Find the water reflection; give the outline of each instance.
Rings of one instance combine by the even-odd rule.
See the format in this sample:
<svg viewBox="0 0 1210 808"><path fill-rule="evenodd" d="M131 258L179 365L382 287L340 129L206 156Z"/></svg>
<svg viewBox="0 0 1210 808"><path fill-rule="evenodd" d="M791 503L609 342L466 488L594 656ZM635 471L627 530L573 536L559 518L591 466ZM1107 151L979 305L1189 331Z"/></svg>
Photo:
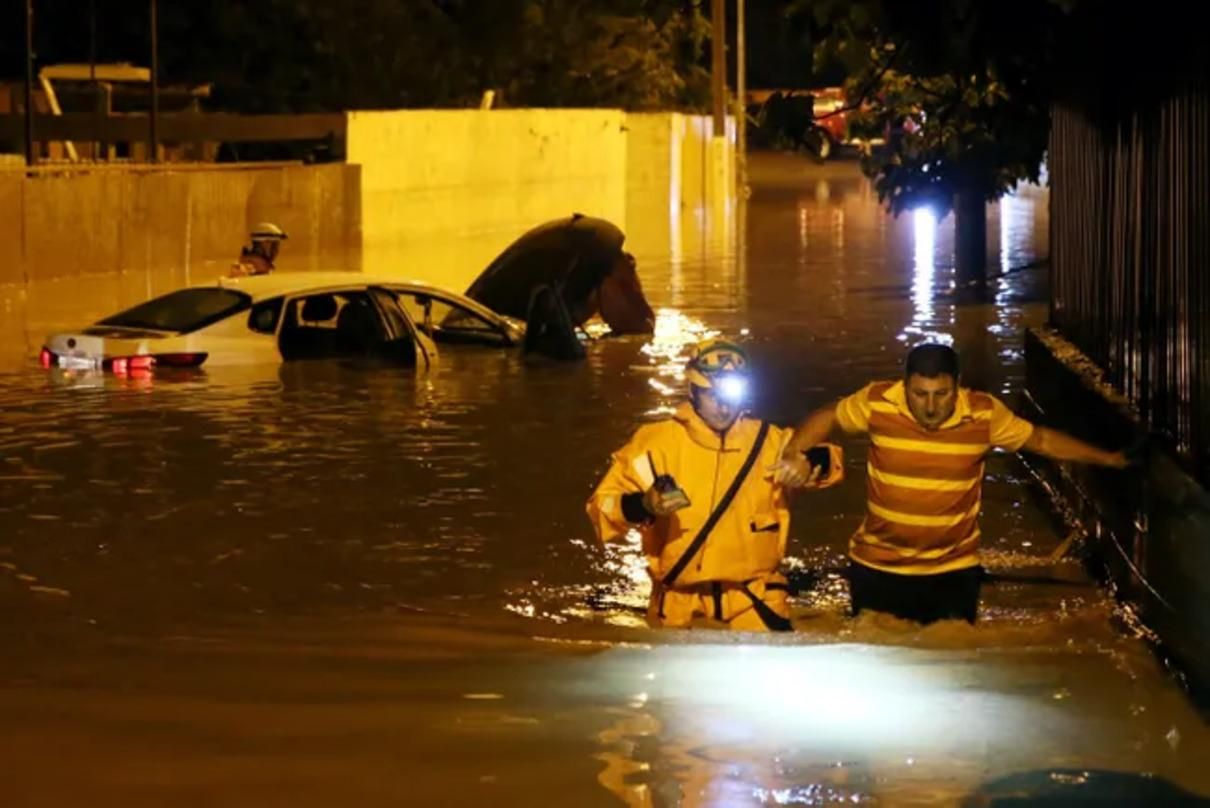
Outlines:
<svg viewBox="0 0 1210 808"><path fill-rule="evenodd" d="M922 207L912 211L913 237L913 266L912 299L914 310L911 324L904 329L900 336L901 340L910 345L922 342L942 342L952 345L953 337L936 330L938 326L934 304L936 293L936 243L937 223L936 214L931 208Z"/></svg>
<svg viewBox="0 0 1210 808"><path fill-rule="evenodd" d="M593 659L619 701L612 722L596 736L602 748L599 782L630 806L679 805L683 806L885 804L958 804L988 781L1049 767L1145 772L1138 780L1173 776L1194 760L1190 752L1176 756L1165 735L1191 731L1207 736L1196 720L1182 722L1180 732L1146 717L1146 710L1106 712L1094 706L1104 694L1136 702L1138 686L1122 672L1101 679L1099 694L1077 684L1112 657L1068 652L1046 658L1003 652L989 670L972 653L937 654L855 646L792 647L726 644L613 650ZM1020 797L1047 792L1047 778L1016 777ZM1112 747L1101 747L1091 733L1109 733L1119 741ZM1206 788L1205 777L1192 778Z"/></svg>
<svg viewBox="0 0 1210 808"><path fill-rule="evenodd" d="M677 404L685 398L686 385L684 371L692 347L700 341L718 335L720 331L708 327L703 321L672 309L658 309L653 337L641 348L641 353L648 357L650 364L644 369L651 374L648 381L659 397L658 403L644 414L652 418L671 415Z"/></svg>

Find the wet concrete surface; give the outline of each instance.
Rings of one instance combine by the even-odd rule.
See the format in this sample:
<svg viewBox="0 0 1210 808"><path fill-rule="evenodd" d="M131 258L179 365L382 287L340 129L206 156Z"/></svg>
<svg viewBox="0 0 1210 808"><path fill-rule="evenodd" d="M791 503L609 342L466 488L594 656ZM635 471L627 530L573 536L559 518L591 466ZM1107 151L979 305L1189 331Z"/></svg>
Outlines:
<svg viewBox="0 0 1210 808"><path fill-rule="evenodd" d="M644 286L661 315L655 338L596 341L583 364L557 364L486 349L448 349L434 375L325 363L131 379L41 371L34 361L41 330L96 318L95 297L50 306L48 290L6 294L8 331L19 332L22 350L4 353L0 431L0 764L12 805L554 805L991 804L1000 786L1041 797L1057 789L1094 790L1114 771L1152 789L1164 778L1195 793L1210 794L1210 732L1123 612L1071 562L1047 559L1065 536L1014 456L990 459L982 525L988 583L980 623L917 628L880 616L847 617L839 564L864 508L864 445L847 440L847 484L796 500L789 562L814 583L795 602L796 635L760 637L708 630L655 633L641 626L646 576L630 548L596 548L582 505L609 457L642 420L665 413L682 391L674 373L687 341L707 330L746 334L760 372L755 412L783 423L872 379L896 376L906 346L934 334L956 342L970 382L1012 401L1022 381L1023 328L1045 319L1045 269L1020 269L1046 256L1046 192L1027 188L995 208L989 229L1003 274L992 281L992 304L951 287L952 224L925 211L889 219L853 166L762 156L752 161L754 195L736 214L739 242L688 212L688 235L639 260Z"/></svg>

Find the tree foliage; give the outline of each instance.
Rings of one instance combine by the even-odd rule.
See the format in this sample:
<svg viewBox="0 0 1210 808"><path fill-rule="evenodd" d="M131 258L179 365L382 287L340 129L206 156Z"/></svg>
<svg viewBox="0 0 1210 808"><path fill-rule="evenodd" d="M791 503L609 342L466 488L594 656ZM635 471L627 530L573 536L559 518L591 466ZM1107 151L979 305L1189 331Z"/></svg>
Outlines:
<svg viewBox="0 0 1210 808"><path fill-rule="evenodd" d="M247 112L321 111L360 108L475 106L486 89L495 90L501 102L515 106L619 106L632 109L664 108L699 109L708 101L709 83L701 58L708 31L697 0L346 0L338 3L327 0L159 0L159 46L162 82L214 82L214 107ZM81 0L35 0L37 65L88 61L89 5ZM97 59L149 64L149 0L94 0L97 13ZM21 51L20 42L4 41L5 69L16 78L20 67L12 57Z"/></svg>
<svg viewBox="0 0 1210 808"><path fill-rule="evenodd" d="M1036 180L1045 152L1049 128L1049 102L1047 72L1053 60L1053 38L1064 9L1049 0L1015 0L1011 2L979 2L975 0L923 0L913 4L884 0L796 0L795 7L810 12L827 35L816 52L817 63L839 60L847 67L846 93L856 127L887 139L887 145L863 159L864 169L873 178L880 197L894 213L925 203L947 210L956 193L977 194L991 201L1024 180Z"/></svg>

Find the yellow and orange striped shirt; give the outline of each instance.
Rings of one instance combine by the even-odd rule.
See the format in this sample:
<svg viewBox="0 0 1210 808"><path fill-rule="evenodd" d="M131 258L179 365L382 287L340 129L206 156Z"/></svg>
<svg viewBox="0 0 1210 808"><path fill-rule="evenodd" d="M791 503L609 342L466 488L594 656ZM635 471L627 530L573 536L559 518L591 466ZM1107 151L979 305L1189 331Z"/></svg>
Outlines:
<svg viewBox="0 0 1210 808"><path fill-rule="evenodd" d="M841 429L849 433L869 432L867 516L850 541L850 557L861 564L888 572L911 575L936 574L977 566L978 528L985 455L994 447L1016 452L1030 437L1034 428L992 395L959 387L954 414L935 431L926 430L915 420L907 404L904 382L876 382L837 403L836 416Z"/></svg>

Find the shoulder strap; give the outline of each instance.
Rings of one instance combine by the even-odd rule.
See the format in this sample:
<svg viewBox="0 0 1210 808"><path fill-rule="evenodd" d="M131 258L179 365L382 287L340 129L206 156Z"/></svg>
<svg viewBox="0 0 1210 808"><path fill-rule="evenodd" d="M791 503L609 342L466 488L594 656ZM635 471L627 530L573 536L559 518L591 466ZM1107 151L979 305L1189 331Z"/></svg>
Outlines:
<svg viewBox="0 0 1210 808"><path fill-rule="evenodd" d="M712 530L730 505L747 477L762 449L769 431L769 424L762 421L753 446L751 450L730 486L700 529L689 546L661 581L666 586L671 586L684 569L703 546Z"/></svg>

